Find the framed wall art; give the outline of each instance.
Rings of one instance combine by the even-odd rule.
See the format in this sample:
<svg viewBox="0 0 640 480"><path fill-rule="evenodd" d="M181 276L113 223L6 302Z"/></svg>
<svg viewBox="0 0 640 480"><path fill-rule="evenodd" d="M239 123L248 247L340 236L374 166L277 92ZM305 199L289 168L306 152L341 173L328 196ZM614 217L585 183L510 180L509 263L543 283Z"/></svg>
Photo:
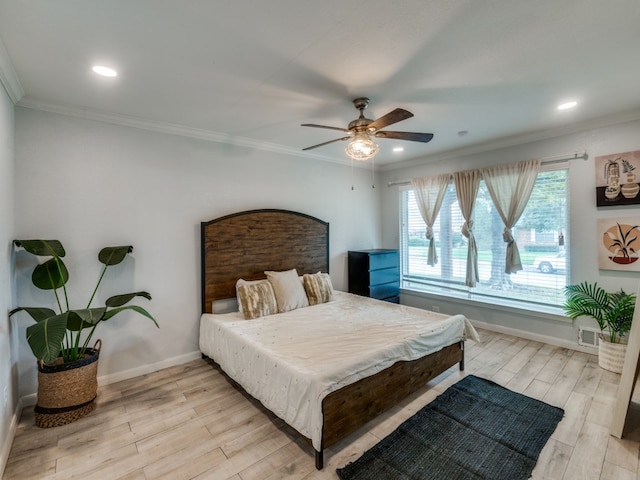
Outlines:
<svg viewBox="0 0 640 480"><path fill-rule="evenodd" d="M640 154L640 150L635 151L619 153L595 157L596 179L596 195L598 207L640 204Z"/></svg>
<svg viewBox="0 0 640 480"><path fill-rule="evenodd" d="M598 219L598 264L600 269L611 270L640 271L640 217L619 218L615 218Z"/></svg>

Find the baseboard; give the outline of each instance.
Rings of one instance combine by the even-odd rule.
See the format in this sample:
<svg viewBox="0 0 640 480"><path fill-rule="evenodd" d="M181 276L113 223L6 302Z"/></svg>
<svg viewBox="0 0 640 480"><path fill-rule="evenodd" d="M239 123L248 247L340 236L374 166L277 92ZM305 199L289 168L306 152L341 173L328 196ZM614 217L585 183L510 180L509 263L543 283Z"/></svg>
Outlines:
<svg viewBox="0 0 640 480"><path fill-rule="evenodd" d="M151 364L145 365L117 373L100 376L97 378L99 386L107 385L157 371L170 367L182 364L196 359L201 358L201 351L196 351ZM23 396L20 400L22 404L22 408L29 406L35 405L37 401L37 394L34 393Z"/></svg>
<svg viewBox="0 0 640 480"><path fill-rule="evenodd" d="M579 345L576 340L576 343L567 340L545 335L530 332L517 329L469 319L473 326L482 329L519 337L524 339L548 344L585 353L597 355L597 348Z"/></svg>
<svg viewBox="0 0 640 480"><path fill-rule="evenodd" d="M22 399L19 399L11 419L7 436L3 440L0 451L0 478L3 478L4 473L9 456L20 418L24 406Z"/></svg>
<svg viewBox="0 0 640 480"><path fill-rule="evenodd" d="M200 351L195 351L158 362L111 374L100 376L98 378L98 385L100 386L114 383L150 373L170 367L182 364L202 357Z"/></svg>
<svg viewBox="0 0 640 480"><path fill-rule="evenodd" d="M37 401L37 395L36 393L32 393L24 396L19 400L22 402L22 408L35 405Z"/></svg>

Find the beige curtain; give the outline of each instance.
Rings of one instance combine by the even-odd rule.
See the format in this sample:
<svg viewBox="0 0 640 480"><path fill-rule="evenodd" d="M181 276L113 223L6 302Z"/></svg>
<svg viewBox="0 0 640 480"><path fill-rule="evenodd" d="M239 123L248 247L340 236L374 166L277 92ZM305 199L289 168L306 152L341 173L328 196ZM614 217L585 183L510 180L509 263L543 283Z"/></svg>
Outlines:
<svg viewBox="0 0 640 480"><path fill-rule="evenodd" d="M507 245L506 251L505 274L514 273L523 269L517 244L512 234L512 229L519 219L527 204L534 186L540 166L540 160L532 160L525 162L482 169L482 174L490 195L505 225L503 238Z"/></svg>
<svg viewBox="0 0 640 480"><path fill-rule="evenodd" d="M434 266L438 262L435 246L433 231L433 227L441 206L450 178L449 173L431 177L420 177L412 179L411 183L414 191L418 207L422 217L426 225L426 237L429 241L427 262L429 266Z"/></svg>
<svg viewBox="0 0 640 480"><path fill-rule="evenodd" d="M473 212L481 177L480 169L471 171L459 172L454 173L454 179L459 206L465 221L461 229L462 233L468 240L468 246L466 276L465 284L470 287L474 287L479 280L477 253L477 248L473 232Z"/></svg>

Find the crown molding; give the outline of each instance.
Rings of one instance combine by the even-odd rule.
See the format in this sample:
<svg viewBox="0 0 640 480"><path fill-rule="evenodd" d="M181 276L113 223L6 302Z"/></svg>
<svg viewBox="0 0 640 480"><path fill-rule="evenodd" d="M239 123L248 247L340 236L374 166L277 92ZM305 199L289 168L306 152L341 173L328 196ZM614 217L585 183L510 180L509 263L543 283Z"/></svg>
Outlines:
<svg viewBox="0 0 640 480"><path fill-rule="evenodd" d="M624 113L596 118L559 127L505 137L490 141L476 144L466 147L386 165L379 167L383 171L389 171L439 162L491 151L559 137L578 133L597 128L601 128L618 124L640 120L640 110L633 110Z"/></svg>
<svg viewBox="0 0 640 480"><path fill-rule="evenodd" d="M204 129L197 128L125 115L40 100L26 95L16 105L20 107L86 119L117 125L191 138L280 154L306 158L344 165L348 163L345 159L304 151L286 146L252 139Z"/></svg>
<svg viewBox="0 0 640 480"><path fill-rule="evenodd" d="M98 121L100 122L208 141L279 154L311 159L338 164L343 166L350 165L350 161L343 157L338 158L313 152L304 151L286 146L214 131L136 117L50 102L23 95L15 104L21 107ZM457 149L395 163L376 165L376 170L384 172L433 163L515 146L577 133L587 130L623 123L640 120L640 109L620 114L593 119L560 127L501 138L491 141L475 144L468 147ZM355 168L370 168L369 162L352 162ZM0 79L4 81L2 74L2 45L0 41ZM18 82L20 93L22 88Z"/></svg>
<svg viewBox="0 0 640 480"><path fill-rule="evenodd" d="M25 93L13 66L7 51L0 37L0 83L4 88L12 102L16 104L24 97Z"/></svg>

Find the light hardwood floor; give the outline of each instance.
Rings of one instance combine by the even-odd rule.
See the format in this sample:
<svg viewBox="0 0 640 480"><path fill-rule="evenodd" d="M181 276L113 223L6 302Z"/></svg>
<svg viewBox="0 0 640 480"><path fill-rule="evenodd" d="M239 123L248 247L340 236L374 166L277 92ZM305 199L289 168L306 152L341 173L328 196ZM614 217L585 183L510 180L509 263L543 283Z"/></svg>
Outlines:
<svg viewBox="0 0 640 480"><path fill-rule="evenodd" d="M337 479L335 469L357 458L412 414L466 374L489 378L506 387L565 409L565 416L541 454L532 478L574 480L596 479L621 480L640 478L640 428L634 428L623 441L609 435L608 430L620 376L600 369L595 356L481 330L482 344L467 343L465 373L454 367L435 379L401 405L384 414L361 430L325 453L325 469L316 472L312 448L292 430L233 387L218 370L204 359L99 388L97 411L74 423L50 429L34 427L32 408L25 408L2 479L67 479L79 477L86 479L215 479L226 480Z"/></svg>

